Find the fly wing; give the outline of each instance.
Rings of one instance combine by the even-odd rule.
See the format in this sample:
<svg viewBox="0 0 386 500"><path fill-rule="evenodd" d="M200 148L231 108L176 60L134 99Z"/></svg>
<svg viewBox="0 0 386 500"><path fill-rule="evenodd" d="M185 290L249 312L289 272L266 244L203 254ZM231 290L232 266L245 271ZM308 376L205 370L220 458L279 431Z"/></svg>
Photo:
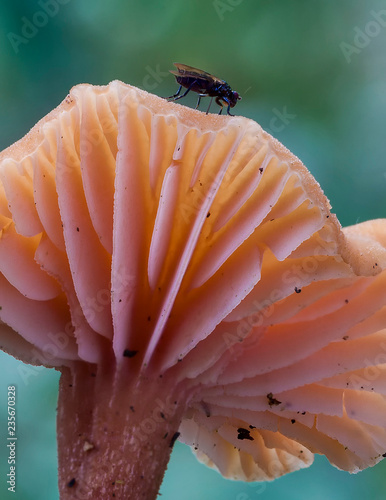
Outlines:
<svg viewBox="0 0 386 500"><path fill-rule="evenodd" d="M213 82L223 83L223 81L212 75L202 70L186 65L179 63L174 63L178 71L173 70L169 71L174 75L179 76L189 77L203 79L215 83Z"/></svg>

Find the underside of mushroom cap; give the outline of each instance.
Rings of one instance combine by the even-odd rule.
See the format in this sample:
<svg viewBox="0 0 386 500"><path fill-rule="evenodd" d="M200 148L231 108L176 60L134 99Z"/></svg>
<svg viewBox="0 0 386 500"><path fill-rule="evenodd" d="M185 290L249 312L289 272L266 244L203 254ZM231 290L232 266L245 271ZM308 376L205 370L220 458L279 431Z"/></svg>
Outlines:
<svg viewBox="0 0 386 500"><path fill-rule="evenodd" d="M376 355L382 352L386 325L385 221L374 221L342 231L318 183L297 158L251 120L240 117L209 115L174 104L117 81L105 87L75 86L62 104L36 125L26 137L0 154L0 319L0 348L28 363L72 367L75 360L100 365L111 359L133 375L144 374L151 379L167 373L194 393L181 427L181 438L199 451L199 458L228 477L251 480L269 479L310 464L314 452L324 454L341 469L356 471L379 461L386 449L385 426L383 422L385 384L357 387L351 386L352 377L363 377L369 360L383 373ZM371 411L365 412L360 404L365 398Z"/></svg>
<svg viewBox="0 0 386 500"><path fill-rule="evenodd" d="M311 464L313 453L323 454L338 468L352 472L357 472L380 461L385 456L386 444L385 415L386 411L386 270L374 277L334 280L311 284L296 294L264 307L242 321L244 328L253 328L245 342L239 343L242 331L239 322L230 322L228 330L223 329L223 336L230 349L203 373L190 372L195 384L200 383L200 388L181 427L182 440L192 446L202 461L217 468L224 476L246 480L268 480Z"/></svg>
<svg viewBox="0 0 386 500"><path fill-rule="evenodd" d="M173 104L119 82L113 82L108 87L77 86L59 107L38 123L26 137L3 152L0 157L2 235L0 249L2 288L2 320L39 351L56 341L58 354L42 364L57 365L77 358L97 364L111 347L120 362L125 349L137 352L142 365L152 365L163 371L181 359L231 313L259 282L264 254L282 262L301 245L314 247L317 241L323 244L316 249L350 274L339 253L339 225L328 209L328 203L316 182L299 161L253 122L246 119L208 115ZM18 354L31 363L30 348ZM31 326L31 307L40 321Z"/></svg>

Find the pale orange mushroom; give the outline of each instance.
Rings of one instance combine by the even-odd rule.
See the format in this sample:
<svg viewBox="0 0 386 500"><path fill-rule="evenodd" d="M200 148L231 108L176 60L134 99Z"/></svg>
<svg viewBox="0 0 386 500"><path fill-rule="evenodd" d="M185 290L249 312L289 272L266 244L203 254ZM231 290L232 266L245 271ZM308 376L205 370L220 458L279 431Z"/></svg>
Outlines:
<svg viewBox="0 0 386 500"><path fill-rule="evenodd" d="M250 119L209 115L164 100L117 81L105 87L75 86L62 104L38 123L28 135L0 154L0 318L0 348L27 363L56 367L61 372L58 414L59 486L61 499L156 498L176 438L191 445L198 458L230 478L245 480L268 480L311 464L314 452L324 454L336 466L352 473L379 462L386 451L386 220L368 222L342 230L318 184L298 159Z"/></svg>

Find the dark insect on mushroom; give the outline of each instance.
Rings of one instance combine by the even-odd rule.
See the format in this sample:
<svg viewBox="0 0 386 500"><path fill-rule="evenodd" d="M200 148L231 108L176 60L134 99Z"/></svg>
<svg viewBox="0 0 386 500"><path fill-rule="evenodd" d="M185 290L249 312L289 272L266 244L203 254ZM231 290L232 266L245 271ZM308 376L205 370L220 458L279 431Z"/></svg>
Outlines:
<svg viewBox="0 0 386 500"><path fill-rule="evenodd" d="M175 75L177 81L180 85L177 93L167 98L174 101L185 97L191 90L199 94L197 104L195 109L199 108L201 97L211 96L211 99L206 114L208 113L214 96L215 101L221 108L218 114L222 114L223 104L227 105L227 114L233 116L230 112L230 108L233 108L241 98L237 92L232 90L228 83L202 70L193 67L178 63L174 63L177 69L169 72ZM182 87L187 89L181 96L180 94Z"/></svg>
<svg viewBox="0 0 386 500"><path fill-rule="evenodd" d="M272 393L268 393L267 395L268 403L270 407L280 405L281 403L281 401L280 401L275 398L274 398Z"/></svg>
<svg viewBox="0 0 386 500"><path fill-rule="evenodd" d="M238 428L237 430L238 434L237 438L240 440L249 440L253 441L254 439L250 434L250 430L243 428Z"/></svg>

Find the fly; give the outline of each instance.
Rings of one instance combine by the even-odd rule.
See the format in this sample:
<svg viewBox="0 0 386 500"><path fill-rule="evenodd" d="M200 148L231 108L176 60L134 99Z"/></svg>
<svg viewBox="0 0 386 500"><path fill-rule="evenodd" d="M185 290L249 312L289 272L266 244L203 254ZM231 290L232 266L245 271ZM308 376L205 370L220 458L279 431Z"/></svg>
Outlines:
<svg viewBox="0 0 386 500"><path fill-rule="evenodd" d="M232 90L228 83L202 70L193 67L178 63L173 63L177 70L170 71L175 77L179 87L177 93L167 98L173 101L183 98L191 91L198 93L198 101L195 109L198 109L202 97L210 96L211 98L206 114L208 114L213 99L215 96L215 101L221 108L218 114L222 114L223 105L227 105L227 115L234 116L230 112L230 108L233 108L241 98L237 92ZM180 94L183 86L187 89L182 95Z"/></svg>

